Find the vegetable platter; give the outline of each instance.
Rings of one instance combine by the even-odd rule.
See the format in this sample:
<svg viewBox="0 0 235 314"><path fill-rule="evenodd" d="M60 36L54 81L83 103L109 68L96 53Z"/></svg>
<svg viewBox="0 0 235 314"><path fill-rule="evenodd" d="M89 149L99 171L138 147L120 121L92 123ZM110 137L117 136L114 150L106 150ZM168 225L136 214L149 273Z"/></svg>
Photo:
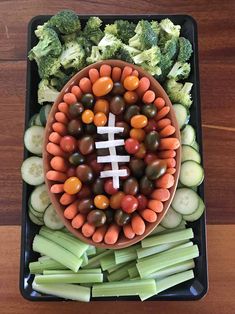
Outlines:
<svg viewBox="0 0 235 314"><path fill-rule="evenodd" d="M85 62L84 66L103 59L115 58L134 63L142 67L161 82L172 102L181 131L181 144L182 154L180 178L175 196L167 215L151 235L135 245L121 250L105 250L86 245L74 237L65 229L56 215L48 197L41 173L40 147L44 128L52 103L61 88L72 75L72 71L66 71L62 74L56 70L56 77L52 72L59 54L64 70L68 66L67 53L74 34L63 35L64 46L44 46L43 36L52 37L65 26L62 32L66 33L68 27L76 27L76 23L69 25L63 22L67 19L66 14L62 17L63 23L56 17L48 23L49 31L40 26L47 22L52 16L35 16L28 25L28 44L29 58L27 66L27 84L24 145L25 144L24 161L22 166L23 188L20 284L20 290L23 297L32 301L51 301L69 299L82 301L101 300L198 300L206 294L208 286L207 277L206 230L204 197L201 122L198 59L197 32L196 22L190 16L176 15L100 16L88 23L90 16L78 16L81 27L93 43ZM151 21L162 22L161 27L165 35L160 40L162 63L157 59L158 48L147 45L154 38L146 38L141 34L151 24L157 34L159 24ZM178 37L180 31L181 40L174 62L162 56L165 43L172 35ZM132 35L119 30L127 24L116 20L124 20L129 22ZM112 43L113 37L119 38L118 44L123 46L115 50L115 57L110 55L116 43ZM45 64L41 54L52 48L52 54ZM103 27L92 32L93 22L97 23L100 18L103 22ZM170 42L166 45L166 51L174 51L174 43ZM85 47L90 47L85 43L80 39L79 43ZM151 52L155 52L153 60L149 60ZM38 36L41 41L38 47ZM33 172L28 170L33 167ZM145 51L152 48L155 50Z"/></svg>

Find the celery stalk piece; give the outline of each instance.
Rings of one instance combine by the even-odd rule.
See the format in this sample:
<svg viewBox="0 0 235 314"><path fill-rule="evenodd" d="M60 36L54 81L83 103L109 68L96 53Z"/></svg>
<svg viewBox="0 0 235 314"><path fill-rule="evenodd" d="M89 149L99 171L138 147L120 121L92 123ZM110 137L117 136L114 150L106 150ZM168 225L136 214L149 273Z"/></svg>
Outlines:
<svg viewBox="0 0 235 314"><path fill-rule="evenodd" d="M103 253L105 250L106 252L106 249L98 247L97 246L96 251L97 255Z"/></svg>
<svg viewBox="0 0 235 314"><path fill-rule="evenodd" d="M57 284L68 283L80 283L78 284L85 283L98 283L103 282L103 274L97 274L93 273L95 274L61 274L41 275L36 275L35 278L35 283L40 284L54 284L59 283Z"/></svg>
<svg viewBox="0 0 235 314"><path fill-rule="evenodd" d="M126 264L119 268L115 271L111 273L107 276L108 281L112 282L115 281L120 281L129 276L128 269L136 265L136 261L135 261L127 264Z"/></svg>
<svg viewBox="0 0 235 314"><path fill-rule="evenodd" d="M44 226L42 226L38 234L58 244L63 247L67 250L69 251L79 258L85 253L89 246L89 245L84 243L78 239L73 237L68 234L61 231L53 231L48 228Z"/></svg>
<svg viewBox="0 0 235 314"><path fill-rule="evenodd" d="M136 251L140 246L138 243L137 245L133 245L133 246L118 250L115 250L114 252L116 264L120 264L122 263L131 261L136 259L137 258L137 254Z"/></svg>
<svg viewBox="0 0 235 314"><path fill-rule="evenodd" d="M137 251L137 255L138 259L144 258L154 254L162 252L177 246L181 244L185 243L186 239L185 241L179 241L171 243L162 244L151 247L145 248L138 248Z"/></svg>
<svg viewBox="0 0 235 314"><path fill-rule="evenodd" d="M88 263L88 258L86 252L85 252L81 258L83 259L83 261L81 265L81 267L83 267L87 265Z"/></svg>
<svg viewBox="0 0 235 314"><path fill-rule="evenodd" d="M110 255L114 252L111 250L105 250L105 251L93 257L88 260L88 264L83 268L87 269L90 268L99 267L100 265L101 258L105 257L106 256Z"/></svg>
<svg viewBox="0 0 235 314"><path fill-rule="evenodd" d="M122 267L122 266L126 264L127 263L123 263L121 264L117 264L117 265L107 269L107 271L109 274L117 270Z"/></svg>
<svg viewBox="0 0 235 314"><path fill-rule="evenodd" d="M137 269L136 265L133 266L129 268L128 267L128 272L129 276L131 279L135 278L139 276L139 273Z"/></svg>
<svg viewBox="0 0 235 314"><path fill-rule="evenodd" d="M189 242L183 243L168 250L168 253L170 251L174 251L179 249L182 248L189 247L194 245L192 241L187 241Z"/></svg>
<svg viewBox="0 0 235 314"><path fill-rule="evenodd" d="M96 247L91 245L90 245L87 250L86 252L88 257L91 256L96 255Z"/></svg>
<svg viewBox="0 0 235 314"><path fill-rule="evenodd" d="M89 287L84 287L79 285L67 284L36 284L33 280L32 286L33 290L37 291L41 293L48 294L67 299L78 301L89 302L90 300L90 296L91 292Z"/></svg>
<svg viewBox="0 0 235 314"><path fill-rule="evenodd" d="M36 235L33 241L33 251L41 253L47 255L56 261L60 263L75 272L79 269L81 265L83 260L82 259L77 257L70 252L65 249L61 246L39 235Z"/></svg>
<svg viewBox="0 0 235 314"><path fill-rule="evenodd" d="M156 284L154 280L152 279L144 279L140 280L134 280L117 282L98 284L100 285L94 285L92 289L92 296L95 297L121 296L139 295L142 294L156 294Z"/></svg>
<svg viewBox="0 0 235 314"><path fill-rule="evenodd" d="M145 278L151 274L159 270L167 267L199 256L199 251L197 245L192 246L175 250L169 252L167 251L157 254L145 259L144 261L139 260L137 264L136 265L141 278Z"/></svg>
<svg viewBox="0 0 235 314"><path fill-rule="evenodd" d="M170 243L179 241L186 240L192 238L194 236L192 228L187 228L189 229L181 230L165 234L156 235L142 240L141 243L142 248L150 247L162 244Z"/></svg>
<svg viewBox="0 0 235 314"><path fill-rule="evenodd" d="M102 272L103 271L99 268L95 268L97 269L81 269L77 271L79 272L76 272L76 273L70 270L45 270L43 271L43 275L66 274L98 274L96 273L101 274Z"/></svg>
<svg viewBox="0 0 235 314"><path fill-rule="evenodd" d="M156 280L159 279L165 278L165 277L173 275L177 273L192 269L195 267L195 263L193 259L189 260L179 263L173 265L162 269L149 275L148 278L152 278Z"/></svg>
<svg viewBox="0 0 235 314"><path fill-rule="evenodd" d="M37 260L39 261L29 263L29 269L31 274L43 273L44 270L56 270L67 269L67 267L66 267L60 263L50 258L46 260L45 259L41 261L42 260Z"/></svg>
<svg viewBox="0 0 235 314"><path fill-rule="evenodd" d="M38 261L42 262L46 261L51 260L51 258L45 255L41 256L38 258Z"/></svg>
<svg viewBox="0 0 235 314"><path fill-rule="evenodd" d="M106 256L102 258L101 258L100 262L102 270L104 271L115 266L116 266L115 258L114 254L109 254L111 255Z"/></svg>
<svg viewBox="0 0 235 314"><path fill-rule="evenodd" d="M194 274L192 270L188 270L188 271L183 272L170 276L167 277L163 279L159 280L156 281L157 293L157 294L172 287L181 283L189 280L193 278L194 278ZM148 294L141 294L140 297L141 301L143 301L153 296L153 293L152 295Z"/></svg>

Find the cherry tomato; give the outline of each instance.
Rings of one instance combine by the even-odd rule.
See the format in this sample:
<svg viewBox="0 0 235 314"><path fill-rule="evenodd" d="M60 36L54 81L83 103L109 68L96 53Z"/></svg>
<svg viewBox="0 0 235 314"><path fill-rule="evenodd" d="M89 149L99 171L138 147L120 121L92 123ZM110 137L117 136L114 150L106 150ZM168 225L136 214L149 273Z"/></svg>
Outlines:
<svg viewBox="0 0 235 314"><path fill-rule="evenodd" d="M95 104L94 107L94 113L102 112L107 115L109 112L109 102L105 99L98 99Z"/></svg>
<svg viewBox="0 0 235 314"><path fill-rule="evenodd" d="M136 154L135 152L135 157L141 159L143 159L145 157L146 153L146 148L143 142L142 144L141 142L139 150L138 150Z"/></svg>
<svg viewBox="0 0 235 314"><path fill-rule="evenodd" d="M103 96L107 94L112 90L113 86L113 82L111 78L109 77L101 77L93 84L92 89L92 90L95 96L99 96L97 97Z"/></svg>
<svg viewBox="0 0 235 314"><path fill-rule="evenodd" d="M103 195L96 195L94 199L94 203L97 208L100 209L106 209L109 205L109 200L107 196Z"/></svg>
<svg viewBox="0 0 235 314"><path fill-rule="evenodd" d="M132 91L136 89L139 85L139 81L138 77L130 75L131 76L127 76L124 80L123 84L126 89L130 91Z"/></svg>
<svg viewBox="0 0 235 314"><path fill-rule="evenodd" d="M148 200L144 195L141 194L137 196L138 205L137 210L143 210L147 208Z"/></svg>
<svg viewBox="0 0 235 314"><path fill-rule="evenodd" d="M86 109L88 110L85 110L82 114L82 120L85 124L89 124L92 123L94 118L94 114L92 110Z"/></svg>
<svg viewBox="0 0 235 314"><path fill-rule="evenodd" d="M148 120L146 116L144 115L136 115L131 118L131 126L134 128L141 129L147 126L148 122Z"/></svg>
<svg viewBox="0 0 235 314"><path fill-rule="evenodd" d="M145 132L148 133L152 131L155 131L157 128L157 122L153 119L151 119L149 120L147 125L144 129Z"/></svg>
<svg viewBox="0 0 235 314"><path fill-rule="evenodd" d="M121 207L121 202L123 198L126 195L121 191L120 191L116 193L111 196L110 201L110 207L113 209L120 209Z"/></svg>
<svg viewBox="0 0 235 314"><path fill-rule="evenodd" d="M144 160L147 165L153 162L153 161L158 159L157 155L153 153L148 153L145 157L145 159Z"/></svg>
<svg viewBox="0 0 235 314"><path fill-rule="evenodd" d="M94 159L89 162L90 167L91 167L96 174L98 174L103 170L104 166L102 163L98 163L97 160L96 156Z"/></svg>
<svg viewBox="0 0 235 314"><path fill-rule="evenodd" d="M135 196L129 195L125 195L122 200L121 203L121 207L123 211L127 213L131 213L135 211L137 209L138 205L138 201Z"/></svg>
<svg viewBox="0 0 235 314"><path fill-rule="evenodd" d="M91 197L92 192L91 191L90 187L86 185L83 185L81 189L78 193L77 195L78 199L82 199Z"/></svg>
<svg viewBox="0 0 235 314"><path fill-rule="evenodd" d="M69 194L72 195L77 193L81 190L82 184L80 180L78 179L80 178L75 177L71 177L67 179L64 184L64 191Z"/></svg>
<svg viewBox="0 0 235 314"><path fill-rule="evenodd" d="M94 124L97 126L102 126L106 125L107 121L107 117L103 112L99 112L95 114L94 119Z"/></svg>
<svg viewBox="0 0 235 314"><path fill-rule="evenodd" d="M136 92L132 91L126 91L124 95L124 99L127 104L135 104L137 102L138 98L138 96Z"/></svg>
<svg viewBox="0 0 235 314"><path fill-rule="evenodd" d="M75 138L71 136L66 136L62 137L62 138L60 142L60 147L61 147L63 151L71 153L75 151L77 144L77 142Z"/></svg>
<svg viewBox="0 0 235 314"><path fill-rule="evenodd" d="M139 142L143 142L145 138L146 135L144 130L142 129L140 129L132 128L130 132L130 137L137 140Z"/></svg>
<svg viewBox="0 0 235 314"><path fill-rule="evenodd" d="M113 180L111 179L109 179L105 181L104 185L104 189L107 194L112 195L118 192L118 190L113 187Z"/></svg>
<svg viewBox="0 0 235 314"><path fill-rule="evenodd" d="M140 147L140 143L135 139L131 138L128 138L125 142L125 149L129 154L133 154L137 153Z"/></svg>

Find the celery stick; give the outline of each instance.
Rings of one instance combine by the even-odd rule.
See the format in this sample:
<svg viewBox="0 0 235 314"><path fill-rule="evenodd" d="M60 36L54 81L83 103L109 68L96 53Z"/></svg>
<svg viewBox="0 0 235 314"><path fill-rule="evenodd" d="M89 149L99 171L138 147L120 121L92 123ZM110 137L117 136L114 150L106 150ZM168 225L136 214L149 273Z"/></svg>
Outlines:
<svg viewBox="0 0 235 314"><path fill-rule="evenodd" d="M180 249L178 248L183 248L193 246L193 242L192 241L188 241L188 242L181 244L172 248L167 251L169 252L170 251L174 251Z"/></svg>
<svg viewBox="0 0 235 314"><path fill-rule="evenodd" d="M29 269L31 274L34 274L41 273L45 270L49 270L66 269L66 267L60 263L54 260L49 258L49 259L41 261L42 260L37 260L39 261L29 263Z"/></svg>
<svg viewBox="0 0 235 314"><path fill-rule="evenodd" d="M129 276L131 279L135 278L139 276L139 273L137 269L136 265L133 266L129 268L128 267L128 272Z"/></svg>
<svg viewBox="0 0 235 314"><path fill-rule="evenodd" d="M96 253L99 254L104 252L105 250L106 252L106 249L98 247L96 249Z"/></svg>
<svg viewBox="0 0 235 314"><path fill-rule="evenodd" d="M136 261L126 264L118 269L107 276L108 280L108 281L113 282L114 281L118 281L122 280L128 276L129 276L128 269L132 267L136 264Z"/></svg>
<svg viewBox="0 0 235 314"><path fill-rule="evenodd" d="M36 284L33 280L32 286L33 290L37 291L41 293L48 294L67 299L79 301L88 302L90 301L90 288L81 286L80 285L66 284Z"/></svg>
<svg viewBox="0 0 235 314"><path fill-rule="evenodd" d="M107 269L107 271L109 274L115 271L120 268L127 263L123 263L121 264L117 264L117 265Z"/></svg>
<svg viewBox="0 0 235 314"><path fill-rule="evenodd" d="M90 245L87 250L86 252L88 257L91 256L96 255L96 250L95 246Z"/></svg>
<svg viewBox="0 0 235 314"><path fill-rule="evenodd" d="M38 258L38 261L42 262L41 261L43 262L47 260L51 260L51 258L45 255L41 256Z"/></svg>
<svg viewBox="0 0 235 314"><path fill-rule="evenodd" d="M81 265L81 267L83 267L87 265L88 263L88 258L86 252L85 252L81 258L83 259L83 261Z"/></svg>
<svg viewBox="0 0 235 314"><path fill-rule="evenodd" d="M102 273L102 270L99 268L95 268L97 269L81 269L77 271L79 272L76 272L76 273L70 270L45 270L43 271L43 275L60 274L90 274L97 273L95 274L99 273L98 274Z"/></svg>
<svg viewBox="0 0 235 314"><path fill-rule="evenodd" d="M195 267L195 264L193 259L192 259L190 260L189 260L179 263L173 265L162 269L147 276L147 278L160 279L164 278L171 275L181 272L192 269Z"/></svg>
<svg viewBox="0 0 235 314"><path fill-rule="evenodd" d="M67 250L69 251L79 258L83 255L86 250L88 249L89 245L84 243L78 239L75 238L61 231L53 231L48 228L44 226L39 230L39 235L40 235L58 244L63 247Z"/></svg>
<svg viewBox="0 0 235 314"><path fill-rule="evenodd" d="M193 245L193 246L177 249L179 250L174 250L169 252L167 251L151 256L142 262L140 259L136 265L141 278L145 278L149 275L163 268L191 259L199 256L199 253L197 245Z"/></svg>
<svg viewBox="0 0 235 314"><path fill-rule="evenodd" d="M33 241L33 251L41 253L47 255L56 261L67 267L75 272L79 269L81 265L83 260L80 258L78 258L70 252L65 249L59 245L39 235L36 235Z"/></svg>
<svg viewBox="0 0 235 314"><path fill-rule="evenodd" d="M163 244L180 241L185 240L192 238L194 236L192 228L187 228L189 229L181 230L165 234L156 235L145 239L141 241L141 244L142 248L151 247L157 245Z"/></svg>
<svg viewBox="0 0 235 314"><path fill-rule="evenodd" d="M136 259L137 257L136 249L141 247L140 246L138 243L137 245L133 245L133 246L118 250L116 250L114 251L116 264L120 264L122 263L131 261Z"/></svg>
<svg viewBox="0 0 235 314"><path fill-rule="evenodd" d="M106 256L102 258L101 258L100 262L102 270L104 271L115 266L116 266L115 258L114 254L109 254L111 255Z"/></svg>
<svg viewBox="0 0 235 314"><path fill-rule="evenodd" d="M138 248L137 251L137 255L138 259L144 258L151 255L162 252L179 245L185 243L186 239L185 241L179 241L171 243L162 244L151 247L145 248Z"/></svg>
<svg viewBox="0 0 235 314"><path fill-rule="evenodd" d="M86 273L88 274L61 274L41 275L36 275L35 278L35 282L38 284L47 284L66 283L95 283L103 282L103 274L100 273L96 274L90 274Z"/></svg>
<svg viewBox="0 0 235 314"><path fill-rule="evenodd" d="M134 280L117 282L98 284L100 285L94 285L92 289L92 296L95 297L121 296L127 296L145 294L156 294L156 284L154 280L152 279L144 279L140 280Z"/></svg>
<svg viewBox="0 0 235 314"><path fill-rule="evenodd" d="M113 253L113 251L111 250L105 250L105 251L93 257L88 260L88 264L84 267L85 269L90 268L92 268L100 266L100 264L101 258L102 258L109 255Z"/></svg>

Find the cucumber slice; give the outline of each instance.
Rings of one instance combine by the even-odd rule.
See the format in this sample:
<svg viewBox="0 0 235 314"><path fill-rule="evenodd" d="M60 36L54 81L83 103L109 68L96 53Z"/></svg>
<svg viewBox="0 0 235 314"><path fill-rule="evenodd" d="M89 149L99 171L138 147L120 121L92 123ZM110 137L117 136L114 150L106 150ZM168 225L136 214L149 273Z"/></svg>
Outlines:
<svg viewBox="0 0 235 314"><path fill-rule="evenodd" d="M192 147L197 151L199 152L199 143L198 145L197 141L193 141L195 142L190 146Z"/></svg>
<svg viewBox="0 0 235 314"><path fill-rule="evenodd" d="M52 107L52 106L48 104L46 105L45 105L40 109L39 116L41 124L44 126L46 125L48 116Z"/></svg>
<svg viewBox="0 0 235 314"><path fill-rule="evenodd" d="M28 123L28 127L30 127L35 125L35 120L37 116L37 114L34 114L30 119Z"/></svg>
<svg viewBox="0 0 235 314"><path fill-rule="evenodd" d="M44 127L40 126L33 126L29 128L28 128L25 133L24 136L24 143L27 150L32 153L37 155L41 155L42 153L43 142L44 134Z"/></svg>
<svg viewBox="0 0 235 314"><path fill-rule="evenodd" d="M172 207L169 207L169 208L166 214L160 224L165 228L170 229L175 228L179 226L182 220L182 216L181 214L174 211Z"/></svg>
<svg viewBox="0 0 235 314"><path fill-rule="evenodd" d="M187 188L179 188L181 189L177 189L171 205L175 211L183 215L188 215L194 213L197 209L199 205L199 197L196 192L191 189Z"/></svg>
<svg viewBox="0 0 235 314"><path fill-rule="evenodd" d="M184 106L180 104L174 104L173 106L176 116L177 121L180 129L181 129L188 123L190 116L187 108Z"/></svg>
<svg viewBox="0 0 235 314"><path fill-rule="evenodd" d="M41 122L39 112L36 116L35 121L35 125L40 126L42 126L42 123Z"/></svg>
<svg viewBox="0 0 235 314"><path fill-rule="evenodd" d="M197 162L198 163L202 162L201 161L201 157L199 153L191 146L187 145L182 145L182 147L181 162L183 162L188 160L192 160Z"/></svg>
<svg viewBox="0 0 235 314"><path fill-rule="evenodd" d="M29 205L29 210L32 214L38 218L43 220L43 217L44 213L37 212L36 209L35 211L33 207Z"/></svg>
<svg viewBox="0 0 235 314"><path fill-rule="evenodd" d="M45 184L44 184L35 188L32 193L30 197L31 206L33 207L35 211L42 213L44 213L46 209L50 204L51 203L47 189Z"/></svg>
<svg viewBox="0 0 235 314"><path fill-rule="evenodd" d="M35 224L40 226L44 225L44 224L43 220L38 217L37 217L30 211L28 211L29 217L31 221Z"/></svg>
<svg viewBox="0 0 235 314"><path fill-rule="evenodd" d="M199 186L202 182L204 178L204 171L201 165L198 163L194 161L188 160L190 161L186 161L181 164L181 167L179 179L182 184L187 187L190 187Z"/></svg>
<svg viewBox="0 0 235 314"><path fill-rule="evenodd" d="M190 145L190 146L194 143L196 136L196 134L194 129L191 125L187 124L189 125L186 125L184 129L181 132L181 144Z"/></svg>
<svg viewBox="0 0 235 314"><path fill-rule="evenodd" d="M43 218L44 220L45 225L49 228L53 230L58 230L63 228L64 226L64 225L61 221L56 212L53 206L51 204L46 210Z"/></svg>
<svg viewBox="0 0 235 314"><path fill-rule="evenodd" d="M192 222L198 220L201 216L203 213L205 209L205 205L202 199L199 196L199 205L196 211L193 213L189 215L183 215L183 218L184 220Z"/></svg>
<svg viewBox="0 0 235 314"><path fill-rule="evenodd" d="M41 157L32 156L23 161L21 168L21 172L22 178L24 181L30 185L36 186L41 184L44 182L43 165L43 161Z"/></svg>

